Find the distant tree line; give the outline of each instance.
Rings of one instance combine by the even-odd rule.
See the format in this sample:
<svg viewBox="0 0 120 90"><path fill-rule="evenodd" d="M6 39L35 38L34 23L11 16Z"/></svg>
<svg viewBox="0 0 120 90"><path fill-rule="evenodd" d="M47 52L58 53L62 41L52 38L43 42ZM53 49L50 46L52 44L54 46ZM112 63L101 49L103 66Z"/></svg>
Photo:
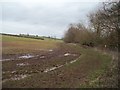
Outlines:
<svg viewBox="0 0 120 90"><path fill-rule="evenodd" d="M44 40L44 38L37 35L33 35L25 34L19 34L20 37L30 38L37 39Z"/></svg>
<svg viewBox="0 0 120 90"><path fill-rule="evenodd" d="M10 34L2 33L0 34L10 36L21 37L28 38L37 39L44 40L44 38L37 35L35 35L23 34L16 35Z"/></svg>
<svg viewBox="0 0 120 90"><path fill-rule="evenodd" d="M22 34L16 35L12 34L0 33L2 35L12 36L19 37L30 38L35 39L44 40L46 38L56 40L62 40L60 39L59 39L54 36L55 37L49 36L42 36L34 35L26 34Z"/></svg>
<svg viewBox="0 0 120 90"><path fill-rule="evenodd" d="M43 38L45 38L57 40L62 40L58 38L57 38L54 36L55 37L51 36L43 36Z"/></svg>
<svg viewBox="0 0 120 90"><path fill-rule="evenodd" d="M118 2L103 2L100 8L94 12L92 12L88 15L90 24L89 27L86 28L82 23L75 24L71 24L69 28L66 33L65 32L64 38L63 40L68 43L79 43L84 45L93 46L100 46L102 47L106 45L108 48L113 49L118 48L118 47L120 44L119 40L118 40L120 37L120 21L119 23L120 15L120 1L118 0Z"/></svg>

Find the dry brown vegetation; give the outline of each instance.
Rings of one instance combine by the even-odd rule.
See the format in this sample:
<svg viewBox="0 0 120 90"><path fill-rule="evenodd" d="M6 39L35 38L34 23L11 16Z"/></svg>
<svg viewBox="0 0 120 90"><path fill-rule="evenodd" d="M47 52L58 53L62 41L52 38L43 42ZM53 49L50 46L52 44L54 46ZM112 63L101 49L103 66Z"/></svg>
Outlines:
<svg viewBox="0 0 120 90"><path fill-rule="evenodd" d="M76 43L85 44L89 46L100 46L104 47L106 44L107 48L108 48L112 50L116 50L118 47L118 46L120 43L118 39L119 37L120 39L120 29L119 25L120 25L118 18L119 20L119 11L120 13L119 8L120 3L119 1L117 2L104 2L99 9L95 11L90 13L88 16L89 16L89 20L90 24L89 27L86 28L82 23L76 24L71 24L69 28L64 37L64 41L68 43Z"/></svg>

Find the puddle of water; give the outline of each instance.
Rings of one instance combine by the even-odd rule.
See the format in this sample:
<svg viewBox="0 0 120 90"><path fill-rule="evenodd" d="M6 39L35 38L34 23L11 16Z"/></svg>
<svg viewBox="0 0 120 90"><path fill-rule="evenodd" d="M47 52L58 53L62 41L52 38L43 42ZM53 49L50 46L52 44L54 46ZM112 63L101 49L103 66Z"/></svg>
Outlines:
<svg viewBox="0 0 120 90"><path fill-rule="evenodd" d="M60 65L55 67L54 67L44 70L44 72L47 72L52 71L59 68L63 67L65 65Z"/></svg>
<svg viewBox="0 0 120 90"><path fill-rule="evenodd" d="M2 72L2 74L5 74L7 72Z"/></svg>
<svg viewBox="0 0 120 90"><path fill-rule="evenodd" d="M48 73L46 72L52 71L56 69L60 68L66 65L68 65L77 61L78 60L80 59L77 59L81 57L78 57L78 58L74 60L69 62L68 64L67 61L64 65L60 65L55 67L48 68L42 72ZM13 80L20 80L25 78L29 76L32 76L30 75L26 74L28 75L16 75L10 79ZM17 65L22 65L23 66L27 64L21 63ZM17 71L13 71L10 73L15 73ZM5 81L1 81L4 82L8 80L3 80ZM32 72L34 71L29 71ZM38 70L37 72L39 72ZM27 70L26 71L27 73ZM9 71L8 70L8 72L9 72Z"/></svg>
<svg viewBox="0 0 120 90"><path fill-rule="evenodd" d="M26 55L20 56L17 58L22 59L27 59L35 57L35 56L28 54ZM11 61L16 59L11 58L13 59L4 59L0 60L1 61Z"/></svg>
<svg viewBox="0 0 120 90"><path fill-rule="evenodd" d="M58 67L53 67L51 68L47 69L43 72L48 72L56 69Z"/></svg>
<svg viewBox="0 0 120 90"><path fill-rule="evenodd" d="M0 61L10 61L12 59L3 59L1 60Z"/></svg>
<svg viewBox="0 0 120 90"><path fill-rule="evenodd" d="M46 57L44 56L39 57L42 59Z"/></svg>
<svg viewBox="0 0 120 90"><path fill-rule="evenodd" d="M20 80L25 78L29 76L27 75L14 75L16 76L10 79L13 80Z"/></svg>
<svg viewBox="0 0 120 90"><path fill-rule="evenodd" d="M15 65L19 66L26 66L30 64L28 63L20 63Z"/></svg>
<svg viewBox="0 0 120 90"><path fill-rule="evenodd" d="M53 70L63 67L64 65L58 65L60 66L50 68L43 71L46 72L53 71ZM74 60L68 63L73 63L77 61L77 60L78 59ZM65 65L69 65L68 64L67 61Z"/></svg>
<svg viewBox="0 0 120 90"><path fill-rule="evenodd" d="M53 70L63 67L65 65L68 65L73 63L77 61L78 60L80 59L77 59L81 57L78 57L78 58L72 61L71 60L68 64L67 62L63 65L60 65L55 67L49 68L43 71L46 72L53 71Z"/></svg>
<svg viewBox="0 0 120 90"><path fill-rule="evenodd" d="M22 59L26 59L33 58L35 56L28 54L26 55L21 56L18 58Z"/></svg>
<svg viewBox="0 0 120 90"><path fill-rule="evenodd" d="M64 56L68 56L72 54L69 53L65 53Z"/></svg>
<svg viewBox="0 0 120 90"><path fill-rule="evenodd" d="M64 56L71 56L69 55L73 56L77 56L77 54L75 54L65 53Z"/></svg>
<svg viewBox="0 0 120 90"><path fill-rule="evenodd" d="M50 49L49 51L52 52L54 50Z"/></svg>
<svg viewBox="0 0 120 90"><path fill-rule="evenodd" d="M11 72L12 74L16 72L17 71L13 71Z"/></svg>
<svg viewBox="0 0 120 90"><path fill-rule="evenodd" d="M69 63L73 63L77 61L78 60L74 60Z"/></svg>
<svg viewBox="0 0 120 90"><path fill-rule="evenodd" d="M65 65L61 65L56 68L60 68L64 66Z"/></svg>

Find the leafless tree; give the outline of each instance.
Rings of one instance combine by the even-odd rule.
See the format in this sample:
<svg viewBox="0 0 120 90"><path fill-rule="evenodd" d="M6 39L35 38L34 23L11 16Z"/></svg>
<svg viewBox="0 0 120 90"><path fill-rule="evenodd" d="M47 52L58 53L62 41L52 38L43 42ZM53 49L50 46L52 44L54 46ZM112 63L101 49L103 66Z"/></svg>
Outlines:
<svg viewBox="0 0 120 90"><path fill-rule="evenodd" d="M118 37L120 37L119 34L120 36L120 25L119 21L120 13L119 14L120 10L120 4L119 0L118 2L114 2L110 1L112 2L103 2L102 7L100 8L95 12L90 14L89 16L91 24L91 25L94 29L95 33L96 36L95 36L97 40L95 41L100 41L102 42L97 42L98 44L102 44L102 43L106 44L110 46L114 46L114 47L118 46Z"/></svg>

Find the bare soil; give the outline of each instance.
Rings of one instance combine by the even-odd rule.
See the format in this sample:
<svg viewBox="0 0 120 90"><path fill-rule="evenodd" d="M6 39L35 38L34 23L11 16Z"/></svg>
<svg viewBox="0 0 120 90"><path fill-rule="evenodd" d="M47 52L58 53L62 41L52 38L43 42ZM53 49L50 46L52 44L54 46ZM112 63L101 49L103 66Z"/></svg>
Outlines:
<svg viewBox="0 0 120 90"><path fill-rule="evenodd" d="M75 59L79 57L81 54L75 51L76 50L71 50L65 46L64 47L63 45L58 48L53 50L41 50L38 52L34 53L30 53L28 54L35 56L33 57L25 59L27 58L18 58L21 56L28 55L26 54L3 54L2 57L3 58L2 65L3 76L2 79L4 80L9 79L15 76L15 75L28 74L38 73L42 72L41 73L47 68L53 67L57 66L62 65ZM67 53L68 53L72 54L68 56L65 56L63 55ZM75 55L72 55L73 53Z"/></svg>

